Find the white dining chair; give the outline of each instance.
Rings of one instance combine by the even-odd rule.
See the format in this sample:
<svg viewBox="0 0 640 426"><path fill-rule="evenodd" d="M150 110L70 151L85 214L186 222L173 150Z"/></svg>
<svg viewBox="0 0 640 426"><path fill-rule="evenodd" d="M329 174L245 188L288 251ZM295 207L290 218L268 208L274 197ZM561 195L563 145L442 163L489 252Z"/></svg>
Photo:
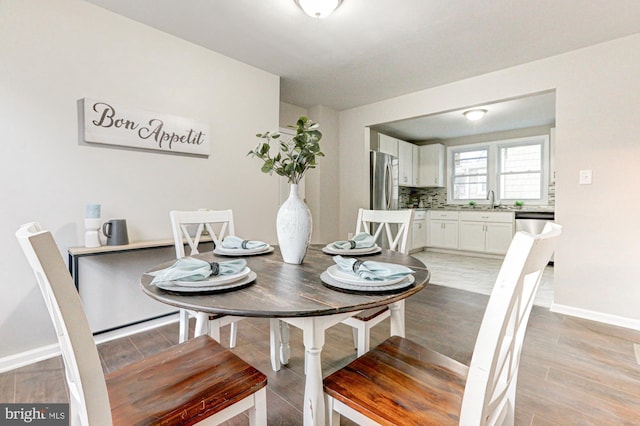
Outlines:
<svg viewBox="0 0 640 426"><path fill-rule="evenodd" d="M266 425L266 377L208 336L201 336L132 363L105 376L94 340L76 288L50 232L42 229L36 222L19 227L16 236L33 271L55 329L63 359L70 400L70 425L91 426L161 424L218 424L247 411L251 425Z"/></svg>
<svg viewBox="0 0 640 426"><path fill-rule="evenodd" d="M170 211L170 217L177 259L192 255L199 254L199 244L203 241L203 237L209 237L216 248L220 244L226 235L235 236L235 226L232 210L210 210L202 209L195 211ZM217 341L220 342L220 328L226 325L230 325L229 348L235 348L237 338L237 321L244 318L221 315L215 315L180 309L179 314L179 341L183 342L189 338L189 317L196 317L196 335L206 332ZM185 245L189 246L189 254L185 250Z"/></svg>
<svg viewBox="0 0 640 426"><path fill-rule="evenodd" d="M515 234L502 265L485 311L469 366L403 338L394 336L355 361L324 379L325 395L332 425L339 425L341 414L360 424L462 425L467 426L500 425L513 425L518 371L521 351L532 306L544 270L554 251L561 232L560 225L548 223L541 234L537 235L521 232Z"/></svg>
<svg viewBox="0 0 640 426"><path fill-rule="evenodd" d="M414 210L371 210L359 209L357 220L356 235L362 232L366 232L372 235L377 244L382 244L383 236L385 237L390 250L397 251L404 254L408 254L408 235L412 228ZM390 317L390 307L383 307L363 311L358 314L343 321L343 323L352 327L355 347L357 351L357 356L361 356L370 348L370 329ZM402 318L404 318L404 300L398 303ZM404 338L404 330L401 330L402 335Z"/></svg>

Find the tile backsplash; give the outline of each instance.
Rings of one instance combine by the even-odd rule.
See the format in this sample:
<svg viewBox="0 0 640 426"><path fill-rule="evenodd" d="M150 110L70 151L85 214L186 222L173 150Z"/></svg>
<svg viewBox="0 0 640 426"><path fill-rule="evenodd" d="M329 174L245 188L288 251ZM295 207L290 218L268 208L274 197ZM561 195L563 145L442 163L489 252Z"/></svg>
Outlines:
<svg viewBox="0 0 640 426"><path fill-rule="evenodd" d="M430 208L441 208L449 206L447 203L447 195L446 188L423 188L401 187L399 189L399 204L400 208L415 208L419 207ZM549 188L548 206L555 206L555 185L551 184ZM463 205L455 205L454 207L464 208L469 206Z"/></svg>

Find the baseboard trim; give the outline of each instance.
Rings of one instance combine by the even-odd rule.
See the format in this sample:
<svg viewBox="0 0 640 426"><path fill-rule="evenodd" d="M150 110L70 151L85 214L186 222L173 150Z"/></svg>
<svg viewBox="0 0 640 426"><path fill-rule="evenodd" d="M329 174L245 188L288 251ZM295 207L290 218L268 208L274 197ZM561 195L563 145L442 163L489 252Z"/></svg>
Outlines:
<svg viewBox="0 0 640 426"><path fill-rule="evenodd" d="M496 259L500 260L505 258L505 255L487 253L466 251L461 250L438 248L428 247L423 250L429 252L439 253L446 254L461 255L471 257L483 258Z"/></svg>
<svg viewBox="0 0 640 426"><path fill-rule="evenodd" d="M640 331L640 320L590 310L559 304L553 303L550 309L551 312L562 314L607 324L630 329Z"/></svg>
<svg viewBox="0 0 640 426"><path fill-rule="evenodd" d="M0 358L0 373L3 373L61 355L59 345L55 343L4 357ZM179 318L177 314L159 318L153 320L147 321L94 336L97 345L109 341L163 326L173 322L177 322Z"/></svg>
<svg viewBox="0 0 640 426"><path fill-rule="evenodd" d="M60 354L59 344L55 343L8 356L0 358L0 373L4 373L9 371L51 358L61 355Z"/></svg>

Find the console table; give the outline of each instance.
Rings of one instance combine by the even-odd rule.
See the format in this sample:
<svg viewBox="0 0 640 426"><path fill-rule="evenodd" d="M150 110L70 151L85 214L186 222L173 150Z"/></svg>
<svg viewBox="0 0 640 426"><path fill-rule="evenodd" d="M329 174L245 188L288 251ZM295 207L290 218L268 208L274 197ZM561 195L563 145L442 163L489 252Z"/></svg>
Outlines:
<svg viewBox="0 0 640 426"><path fill-rule="evenodd" d="M98 310L92 309L92 303L83 299L90 294L95 294L91 286L81 285L80 266L80 259L85 257L111 255L140 251L146 251L157 249L171 250L166 259L175 258L174 239L167 239L133 242L127 245L109 246L105 245L93 248L81 247L69 247L68 252L68 268L78 292L82 289L88 291L82 299L87 303L86 308L94 334L99 334L142 322L173 314L178 311L164 312L153 312L148 315L138 314L136 308L129 309L122 305L122 300L116 297L104 302L114 304L114 309L118 309L122 320L105 320L106 316ZM210 237L203 235L200 248L202 252L212 250L212 241ZM123 280L116 285L123 286ZM108 262L113 265L113 259ZM117 267L117 263L112 267ZM131 314L127 312L136 312Z"/></svg>
<svg viewBox="0 0 640 426"><path fill-rule="evenodd" d="M157 248L172 246L174 245L174 239L166 239L164 240L145 241L132 243L126 245L110 246L105 245L103 246L90 248L84 247L70 247L68 250L68 262L69 270L73 278L77 290L79 287L79 259L83 257L119 253L138 250L152 249Z"/></svg>

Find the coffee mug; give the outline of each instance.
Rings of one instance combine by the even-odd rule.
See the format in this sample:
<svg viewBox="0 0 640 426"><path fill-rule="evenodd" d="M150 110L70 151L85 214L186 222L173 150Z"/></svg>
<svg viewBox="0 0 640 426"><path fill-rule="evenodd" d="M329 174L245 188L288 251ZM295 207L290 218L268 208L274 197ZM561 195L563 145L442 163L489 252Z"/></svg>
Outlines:
<svg viewBox="0 0 640 426"><path fill-rule="evenodd" d="M126 224L126 220L122 219L117 219L113 220L110 220L104 223L102 227L102 232L107 237L107 246L124 245L129 244Z"/></svg>

